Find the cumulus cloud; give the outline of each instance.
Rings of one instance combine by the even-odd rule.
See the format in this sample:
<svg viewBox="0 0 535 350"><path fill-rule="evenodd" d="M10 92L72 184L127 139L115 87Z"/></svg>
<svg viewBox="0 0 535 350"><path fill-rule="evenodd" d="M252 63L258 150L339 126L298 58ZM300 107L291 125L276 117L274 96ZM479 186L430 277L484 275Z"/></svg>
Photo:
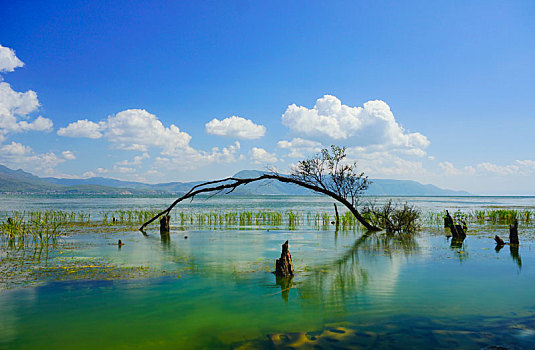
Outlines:
<svg viewBox="0 0 535 350"><path fill-rule="evenodd" d="M386 151L379 151L371 152L362 147L349 147L347 150L348 161L357 161L358 171L363 171L368 176L376 178L390 178L421 179L430 173L424 167L422 162L417 160L411 160L405 159L394 153Z"/></svg>
<svg viewBox="0 0 535 350"><path fill-rule="evenodd" d="M373 147L372 150L390 149L408 152L412 155L420 156L425 155L424 149L430 144L429 140L423 135L417 132L411 133L406 131L396 120L388 104L379 100L365 102L363 107L350 107L342 104L339 99L331 95L326 95L316 101L313 109L293 104L288 106L282 117L282 123L294 131L308 136L326 138L334 140L345 140L349 139L360 146Z"/></svg>
<svg viewBox="0 0 535 350"><path fill-rule="evenodd" d="M31 121L29 115L37 110L39 106L37 95L34 91L30 90L23 92L14 91L8 83L2 82L0 77L0 142L4 141L9 133L14 133L26 131L51 131L53 124L50 119L39 116L35 120ZM23 63L16 56L13 50L0 45L0 72L10 72L18 67L22 67Z"/></svg>
<svg viewBox="0 0 535 350"><path fill-rule="evenodd" d="M105 128L105 122L95 123L90 121L86 119L83 119L69 124L67 127L61 128L58 130L57 135L62 136L76 138L90 138L95 139L100 138L104 135L100 132Z"/></svg>
<svg viewBox="0 0 535 350"><path fill-rule="evenodd" d="M222 136L231 137L242 139L257 139L263 137L265 134L266 130L265 126L256 124L251 120L236 116L232 116L221 120L221 121L215 118L205 125L206 133Z"/></svg>
<svg viewBox="0 0 535 350"><path fill-rule="evenodd" d="M253 147L249 153L250 160L252 163L259 164L273 163L277 162L277 157L273 154L266 151L265 149L261 148Z"/></svg>
<svg viewBox="0 0 535 350"><path fill-rule="evenodd" d="M66 151L62 152L63 157L67 160L75 160L76 158L76 157L73 152L68 150L69 151Z"/></svg>
<svg viewBox="0 0 535 350"><path fill-rule="evenodd" d="M66 161L67 157L61 157L52 152L50 152L39 154L34 153L31 147L20 144L22 143L12 142L8 144L0 146L0 163L6 164L9 168L22 168L28 171L41 172L48 174L54 173L54 169L57 165Z"/></svg>
<svg viewBox="0 0 535 350"><path fill-rule="evenodd" d="M322 149L322 145L320 142L299 138L295 138L290 141L282 140L277 143L278 148L287 149L289 152L288 157L297 158L304 158L308 154L313 154L318 152Z"/></svg>
<svg viewBox="0 0 535 350"><path fill-rule="evenodd" d="M187 148L191 139L190 135L182 131L176 126L172 124L167 129L156 116L142 109L130 109L117 113L116 115L108 117L106 124L106 131L105 135L109 141L115 143L119 149L128 150L136 150L146 152L149 146L153 146L161 148L165 154L171 154L179 150Z"/></svg>
<svg viewBox="0 0 535 350"><path fill-rule="evenodd" d="M26 92L15 92L7 82L0 82L0 142L10 133L14 133L26 131L51 131L53 124L50 119L39 116L34 121L29 121L29 114L36 111L39 106L36 92L30 90Z"/></svg>
<svg viewBox="0 0 535 350"><path fill-rule="evenodd" d="M24 64L15 54L14 50L10 48L0 45L0 72L13 72L15 68L22 67Z"/></svg>
<svg viewBox="0 0 535 350"><path fill-rule="evenodd" d="M149 159L149 147L160 149L160 156L155 158L155 165L164 166L170 169L191 170L212 163L223 163L232 162L238 159L236 155L240 148L240 143L236 141L233 145L221 148L215 147L209 152L196 149L190 146L191 136L187 133L182 131L172 123L168 128L154 115L142 109L129 109L110 116L105 121L95 122L87 120L79 120L58 131L59 136L99 138L101 137L114 144L117 149L143 152L143 154L135 157L132 161L126 160L117 163L115 170L124 173L130 172L125 170L119 170L119 166L139 166L143 159Z"/></svg>

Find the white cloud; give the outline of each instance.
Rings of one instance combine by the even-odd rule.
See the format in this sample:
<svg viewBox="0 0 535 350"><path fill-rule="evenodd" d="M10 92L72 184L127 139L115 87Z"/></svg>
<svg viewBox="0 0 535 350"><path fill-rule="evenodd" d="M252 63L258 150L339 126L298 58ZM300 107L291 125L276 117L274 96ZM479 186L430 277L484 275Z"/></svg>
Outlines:
<svg viewBox="0 0 535 350"><path fill-rule="evenodd" d="M6 157L13 157L26 155L31 153L32 151L31 147L22 145L22 144L15 142L13 142L10 144L5 145L0 148L1 153Z"/></svg>
<svg viewBox="0 0 535 350"><path fill-rule="evenodd" d="M250 161L253 163L258 164L273 163L277 162L277 158L275 155L268 152L265 149L261 148L253 147L249 153Z"/></svg>
<svg viewBox="0 0 535 350"><path fill-rule="evenodd" d="M118 173L127 174L131 174L136 172L136 169L128 167L114 166L114 170L120 172Z"/></svg>
<svg viewBox="0 0 535 350"><path fill-rule="evenodd" d="M444 162L440 162L438 165L441 170L441 174L444 175L449 176L470 175L475 175L476 171L474 167L470 166L466 166L462 168L456 168L451 162L445 161Z"/></svg>
<svg viewBox="0 0 535 350"><path fill-rule="evenodd" d="M187 148L191 139L189 134L180 131L178 127L172 124L167 129L156 116L144 110L138 109L130 109L117 113L116 115L108 117L105 135L109 141L115 143L119 149L145 151L151 146L162 148L164 153L171 154L179 150Z"/></svg>
<svg viewBox="0 0 535 350"><path fill-rule="evenodd" d="M110 116L107 120L96 123L88 120L80 120L72 123L58 131L58 135L76 137L92 137L97 138L101 136L114 145L117 149L143 152L143 154L135 157L132 161L126 160L116 163L116 166L135 166L141 165L142 160L150 158L149 153L149 147L160 149L160 156L155 158L157 165L166 167L171 170L192 170L213 163L226 163L236 161L236 155L240 148L240 143L236 141L233 145L222 148L215 147L209 152L195 149L189 145L191 137L188 133L182 131L176 126L172 124L166 128L156 116L142 109L129 109ZM123 173L128 172L122 169ZM119 167L114 170L118 171Z"/></svg>
<svg viewBox="0 0 535 350"><path fill-rule="evenodd" d="M115 144L118 149L146 152L149 147L157 147L162 149L164 153L170 154L179 150L188 148L191 137L189 134L180 131L178 127L173 124L167 129L156 116L142 109L128 109L120 112L114 115L109 116L107 120L96 123L86 119L77 121L69 124L66 128L61 128L58 132L59 136L94 138L98 138L105 136L108 141Z"/></svg>
<svg viewBox="0 0 535 350"><path fill-rule="evenodd" d="M368 176L375 178L419 179L430 173L423 167L422 161L408 160L403 158L391 152L381 151L369 152L366 148L360 147L351 147L347 149L348 161L357 161L358 171L363 171Z"/></svg>
<svg viewBox="0 0 535 350"><path fill-rule="evenodd" d="M24 64L15 54L14 50L10 48L0 45L0 72L13 72L15 68L22 67Z"/></svg>
<svg viewBox="0 0 535 350"><path fill-rule="evenodd" d="M88 171L82 174L83 179L84 178L92 178L96 176L96 174L95 173L91 171Z"/></svg>
<svg viewBox="0 0 535 350"><path fill-rule="evenodd" d="M282 123L290 128L290 129L308 136L326 138L336 140L352 140L354 146L365 146L375 150L398 150L408 152L412 155L421 156L426 154L424 150L429 144L429 140L420 133L410 133L397 123L389 107L385 102L378 100L366 102L363 107L350 107L342 104L339 99L331 95L326 95L316 101L315 106L311 109L293 104L288 107L282 117Z"/></svg>
<svg viewBox="0 0 535 350"><path fill-rule="evenodd" d="M30 90L26 92L15 92L7 82L0 82L0 141L4 140L7 134L28 131L51 131L53 124L51 120L40 116L32 121L28 121L30 113L34 112L38 109L39 105L36 92Z"/></svg>
<svg viewBox="0 0 535 350"><path fill-rule="evenodd" d="M63 157L67 160L75 160L76 158L76 157L73 152L68 150L69 151L66 151L62 152Z"/></svg>
<svg viewBox="0 0 535 350"><path fill-rule="evenodd" d="M266 129L264 125L258 125L251 121L251 120L236 116L232 116L221 120L221 121L215 118L205 125L206 131L207 133L221 136L233 137L241 139L258 139L265 135Z"/></svg>
<svg viewBox="0 0 535 350"><path fill-rule="evenodd" d="M109 171L109 170L102 168L100 168L100 167L96 169L97 173L101 174L108 173Z"/></svg>
<svg viewBox="0 0 535 350"><path fill-rule="evenodd" d="M77 138L79 137L96 139L101 137L104 135L100 132L105 126L103 122L97 123L92 122L86 119L83 119L69 124L66 128L60 128L57 133L60 136L70 137Z"/></svg>
<svg viewBox="0 0 535 350"><path fill-rule="evenodd" d="M150 158L149 154L145 152L141 155L135 156L132 161L124 160L116 163L117 165L126 166L138 166L142 164L142 160Z"/></svg>
<svg viewBox="0 0 535 350"><path fill-rule="evenodd" d="M28 171L49 174L54 173L54 169L57 165L66 161L66 159L58 156L54 153L50 152L39 154L34 153L31 147L15 142L0 147L0 162L11 168L22 168Z"/></svg>
<svg viewBox="0 0 535 350"><path fill-rule="evenodd" d="M290 141L282 140L277 143L277 146L280 148L289 150L290 152L287 157L298 158L304 158L308 154L313 154L318 152L322 150L322 145L320 142L308 140L300 138L295 138Z"/></svg>
<svg viewBox="0 0 535 350"><path fill-rule="evenodd" d="M497 165L489 162L485 162L477 165L477 167L479 171L503 176L519 174L521 169L518 165L509 165L503 166Z"/></svg>

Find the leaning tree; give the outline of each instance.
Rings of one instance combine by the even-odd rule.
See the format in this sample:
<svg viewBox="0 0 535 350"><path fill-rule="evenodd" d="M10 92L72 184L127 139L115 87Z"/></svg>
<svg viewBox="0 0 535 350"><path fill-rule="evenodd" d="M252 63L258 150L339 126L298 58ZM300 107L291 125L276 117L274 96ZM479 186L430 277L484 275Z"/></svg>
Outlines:
<svg viewBox="0 0 535 350"><path fill-rule="evenodd" d="M275 180L280 182L294 184L331 197L346 206L361 224L369 230L376 231L381 229L367 221L357 210L360 195L368 188L370 182L363 172L357 173L357 162L349 163L346 158L346 148L332 145L330 149L322 149L319 153L312 157L299 162L289 176L279 174L275 172L267 172L257 177L245 178L237 178L233 177L201 183L193 187L184 195L176 200L167 208L146 222L140 228L141 232L148 225L163 215L167 216L177 204L189 198L193 199L196 195L211 193L215 194L223 192L230 193L240 186L263 180Z"/></svg>

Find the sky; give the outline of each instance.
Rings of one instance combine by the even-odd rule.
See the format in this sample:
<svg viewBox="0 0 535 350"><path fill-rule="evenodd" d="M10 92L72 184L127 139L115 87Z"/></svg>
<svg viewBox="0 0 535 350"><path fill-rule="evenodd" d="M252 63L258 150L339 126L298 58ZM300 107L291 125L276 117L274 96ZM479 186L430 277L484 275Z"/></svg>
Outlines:
<svg viewBox="0 0 535 350"><path fill-rule="evenodd" d="M232 1L108 1L0 2L0 164L44 176L83 178L98 176L152 183L176 181L208 180L230 176L242 169L290 171L297 162L333 144L347 147L348 158L371 178L407 179L482 195L535 195L535 1L256 1L236 0Z"/></svg>

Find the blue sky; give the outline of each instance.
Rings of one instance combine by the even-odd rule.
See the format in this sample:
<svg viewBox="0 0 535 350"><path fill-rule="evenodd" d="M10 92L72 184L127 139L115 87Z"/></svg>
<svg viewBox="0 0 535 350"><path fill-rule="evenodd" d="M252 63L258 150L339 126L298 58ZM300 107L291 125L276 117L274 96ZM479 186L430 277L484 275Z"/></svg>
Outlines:
<svg viewBox="0 0 535 350"><path fill-rule="evenodd" d="M349 154L371 178L410 179L480 194L535 195L535 137L535 3L531 1L372 1L336 2L297 1L157 2L103 1L35 2L3 2L0 21L0 163L44 176L75 177L101 176L149 182L180 181L226 177L242 169L274 167L285 172L299 160L330 144L347 145Z"/></svg>

